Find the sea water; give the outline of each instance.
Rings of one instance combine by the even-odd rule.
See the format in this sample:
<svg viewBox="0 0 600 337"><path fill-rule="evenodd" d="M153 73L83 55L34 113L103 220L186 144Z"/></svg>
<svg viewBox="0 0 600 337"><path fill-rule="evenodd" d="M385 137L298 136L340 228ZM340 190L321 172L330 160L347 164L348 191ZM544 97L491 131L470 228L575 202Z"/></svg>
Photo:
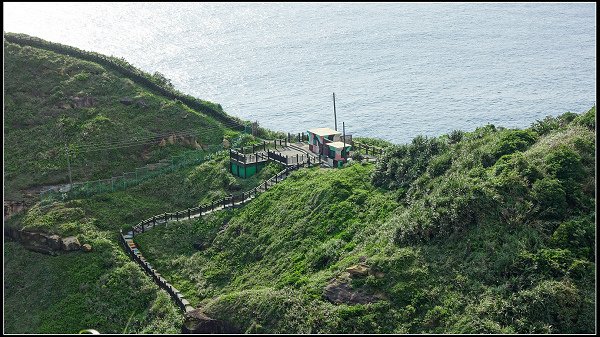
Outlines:
<svg viewBox="0 0 600 337"><path fill-rule="evenodd" d="M398 143L408 142L417 135L436 136L458 129L468 131L489 123L499 126L523 128L548 115L556 116L567 111L584 112L596 103L596 8L594 3L452 3L442 4L420 3L163 3L22 4L4 3L4 31L24 33L83 49L121 57L145 71L162 73L182 92L221 104L227 113L272 129L287 132L298 132L315 127L334 127L332 92L336 93L338 130L345 122L346 132L356 136L377 137Z"/></svg>

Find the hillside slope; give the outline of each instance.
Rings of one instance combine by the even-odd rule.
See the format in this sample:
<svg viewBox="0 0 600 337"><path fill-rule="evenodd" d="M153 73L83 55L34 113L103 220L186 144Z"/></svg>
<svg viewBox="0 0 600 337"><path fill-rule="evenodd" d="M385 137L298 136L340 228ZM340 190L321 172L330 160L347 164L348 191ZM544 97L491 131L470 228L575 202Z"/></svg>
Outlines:
<svg viewBox="0 0 600 337"><path fill-rule="evenodd" d="M196 304L213 318L225 320L245 332L385 333L594 333L595 281L595 107L581 115L567 113L556 118L547 118L524 130L509 130L489 125L468 133L456 132L436 138L417 137L411 144L390 147L378 165L356 164L340 170L302 169L244 208L222 216L154 230L136 238L145 256Z"/></svg>
<svg viewBox="0 0 600 337"><path fill-rule="evenodd" d="M35 186L68 183L68 165L66 155L66 146L70 148L73 181L105 179L192 149L190 141L202 146L221 143L226 133L232 133L233 123L224 124L180 102L158 94L111 69L96 63L46 50L4 41L4 133L5 192L10 199L22 199L22 191ZM184 134L188 142L178 142L173 146L160 147L158 143L174 134Z"/></svg>
<svg viewBox="0 0 600 337"><path fill-rule="evenodd" d="M4 236L4 326L7 333L73 333L90 328L105 333L176 333L180 331L182 316L165 291L161 291L124 253L117 240L117 231L153 214L196 206L251 187L278 168L270 167L251 179L243 180L228 174L226 156L221 154L198 165L192 165L156 176L124 190L68 200L40 202L34 198L26 210L4 221L4 228L22 229L27 231L77 237L80 243L92 245L92 252L78 251L51 256L33 252ZM74 154L72 159L73 180L103 178L178 154L204 151L178 142L159 145L160 137L151 143L124 147L132 137L162 136L186 129L201 145L220 144L224 138L233 138L238 132L208 116L169 98L151 92L122 75L95 63L37 48L20 46L5 41L4 182L5 200L20 200L26 190L44 185L68 182L63 142L68 141ZM93 147L100 144L113 144L107 151L78 152L78 148ZM242 144L253 141L253 137L246 135L241 138ZM130 97L133 103L128 105L120 101Z"/></svg>
<svg viewBox="0 0 600 337"><path fill-rule="evenodd" d="M595 282L595 107L588 112L545 119L524 130L509 130L489 125L470 132L456 132L433 139L418 137L410 144L389 147L378 165L359 163L340 169L301 169L244 207L205 218L157 228L135 238L151 263L194 304L216 319L227 321L245 332L382 333L561 333L594 332ZM91 244L93 249L52 256L31 252L18 243L7 241L4 247L5 332L13 333L75 333L88 327L104 333L178 333L183 318L168 297L123 252L117 241L117 231L155 214L187 208L253 187L278 169L272 165L250 180L239 179L227 172L227 155L220 155L203 163L161 175L120 191L69 200L38 203L7 221L5 227L76 237L83 243ZM146 90L129 79L98 64L44 50L5 43L5 152L5 192L19 197L25 188L67 181L65 160L59 156L65 141L73 146L75 180L108 176L191 149L184 145L126 147L87 153L74 150L139 137L193 129L201 144L215 144L236 133L216 120L170 99ZM131 97L133 105L119 102Z"/></svg>

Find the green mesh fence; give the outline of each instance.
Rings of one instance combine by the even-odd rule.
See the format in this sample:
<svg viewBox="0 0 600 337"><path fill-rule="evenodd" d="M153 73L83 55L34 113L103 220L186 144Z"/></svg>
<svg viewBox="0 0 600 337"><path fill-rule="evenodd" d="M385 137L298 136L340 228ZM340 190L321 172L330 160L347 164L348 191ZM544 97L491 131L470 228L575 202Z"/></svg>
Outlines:
<svg viewBox="0 0 600 337"><path fill-rule="evenodd" d="M50 202L60 200L66 200L75 198L88 197L97 194L118 191L137 185L144 181L154 177L175 171L182 168L203 163L227 152L222 145L209 145L207 150L199 151L190 151L176 156L172 156L170 160L155 164L152 168L147 166L135 169L135 171L124 173L123 175L101 180L73 183L71 189L62 188L64 190L54 189L47 190L40 193L40 198L42 202ZM231 141L232 146L239 146L242 138L241 136Z"/></svg>

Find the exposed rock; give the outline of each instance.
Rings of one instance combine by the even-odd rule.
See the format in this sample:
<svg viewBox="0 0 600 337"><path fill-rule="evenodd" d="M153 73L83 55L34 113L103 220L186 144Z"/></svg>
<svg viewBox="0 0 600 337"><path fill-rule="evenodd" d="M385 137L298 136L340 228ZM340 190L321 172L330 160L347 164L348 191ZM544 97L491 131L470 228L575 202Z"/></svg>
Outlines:
<svg viewBox="0 0 600 337"><path fill-rule="evenodd" d="M21 243L26 249L46 254L57 255L61 251L75 251L80 249L80 244L76 237L70 237L62 239L59 235L52 235L44 233L27 231L4 226L4 235Z"/></svg>
<svg viewBox="0 0 600 337"><path fill-rule="evenodd" d="M70 103L65 102L62 102L58 103L57 107L60 109L71 109L72 107Z"/></svg>
<svg viewBox="0 0 600 337"><path fill-rule="evenodd" d="M202 334L219 333L223 334L230 333L241 333L241 331L226 322L211 318L202 312L201 308L197 308L186 313L184 323L182 327L182 333L191 334Z"/></svg>
<svg viewBox="0 0 600 337"><path fill-rule="evenodd" d="M159 144L160 147L164 147L166 144L166 140L163 138Z"/></svg>
<svg viewBox="0 0 600 337"><path fill-rule="evenodd" d="M96 99L90 96L86 96L82 97L71 97L72 101L72 107L77 108L87 107L91 107L96 103Z"/></svg>
<svg viewBox="0 0 600 337"><path fill-rule="evenodd" d="M329 284L323 289L323 295L326 299L335 304L339 304L343 303L348 304L363 304L375 302L383 298L383 296L379 294L369 294L365 291L361 289L354 289L351 287L349 278L345 277L340 277L331 280Z"/></svg>
<svg viewBox="0 0 600 337"><path fill-rule="evenodd" d="M149 107L148 103L142 99L141 99L136 102L136 105L140 107L145 108Z"/></svg>
<svg viewBox="0 0 600 337"><path fill-rule="evenodd" d="M132 98L128 97L125 97L118 101L121 103L128 106L134 103L134 100Z"/></svg>
<svg viewBox="0 0 600 337"><path fill-rule="evenodd" d="M174 135L170 135L172 136L169 136L167 140L168 140L169 144L171 145L175 143L175 140Z"/></svg>
<svg viewBox="0 0 600 337"><path fill-rule="evenodd" d="M82 250L85 252L89 252L92 251L92 246L89 244L83 244L82 246Z"/></svg>
<svg viewBox="0 0 600 337"><path fill-rule="evenodd" d="M363 263L359 263L359 264L346 268L346 270L350 275L352 277L358 277L367 276L371 270L369 266Z"/></svg>
<svg viewBox="0 0 600 337"><path fill-rule="evenodd" d="M230 144L229 140L228 140L224 138L223 141L223 148L230 148L231 144Z"/></svg>
<svg viewBox="0 0 600 337"><path fill-rule="evenodd" d="M63 250L68 251L73 251L81 249L81 245L76 237L72 236L62 239L62 246Z"/></svg>
<svg viewBox="0 0 600 337"><path fill-rule="evenodd" d="M18 201L4 200L4 220L8 219L9 218L13 215L22 211L25 207L25 203L22 201Z"/></svg>
<svg viewBox="0 0 600 337"><path fill-rule="evenodd" d="M49 247L54 250L60 250L62 246L62 240L60 236L58 235L50 235L47 240L48 244Z"/></svg>

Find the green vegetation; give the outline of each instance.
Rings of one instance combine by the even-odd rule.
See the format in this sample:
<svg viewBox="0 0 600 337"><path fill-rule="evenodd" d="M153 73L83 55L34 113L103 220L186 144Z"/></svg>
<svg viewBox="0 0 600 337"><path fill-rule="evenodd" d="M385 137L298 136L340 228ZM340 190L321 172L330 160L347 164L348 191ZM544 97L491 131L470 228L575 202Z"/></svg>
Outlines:
<svg viewBox="0 0 600 337"><path fill-rule="evenodd" d="M178 101L165 98L98 64L40 49L5 42L5 78L4 137L6 146L4 152L6 191L8 198L21 199L22 191L30 187L68 182L68 172L65 145L69 144L74 181L110 178L171 156L191 151L191 147L180 142L164 147L159 146L160 137L153 143L141 142L136 146L126 146L137 140L162 135L165 139L172 134L186 129L200 145L220 144L225 136L231 137L236 134L213 119L192 109ZM131 105L120 103L124 99L131 99Z"/></svg>
<svg viewBox="0 0 600 337"><path fill-rule="evenodd" d="M196 306L200 306L210 316L230 323L248 333L594 333L595 320L595 107L582 114L568 113L536 122L526 130L512 130L488 125L471 132L456 131L436 138L416 137L410 144L396 145L373 139L360 139L363 143L387 148L377 165L356 163L342 169L300 169L243 208L216 213L204 218L161 226L135 237L145 257ZM167 295L125 255L117 240L117 232L153 215L180 210L252 188L281 169L272 163L251 179L239 179L229 173L226 154L197 165L186 166L119 191L70 200L38 203L7 221L5 226L75 237L92 246L92 252L75 252L52 256L35 253L12 241L4 246L5 330L9 333L73 333L93 328L103 333L177 333L184 318ZM151 145L85 153L85 146L180 131L182 124L197 131L199 143L217 145L240 134L211 117L142 86L107 66L32 47L25 47L5 41L5 193L17 199L26 188L66 182L66 163L62 150L65 142L72 144L75 180L103 178L194 150L183 144ZM343 282L360 303L328 300L324 294ZM350 277L344 270L363 262L370 272ZM169 89L169 80L156 73L151 80ZM246 134L241 141L246 145L258 142ZM126 96L139 103L126 105L119 102ZM267 129L260 133L277 136Z"/></svg>
<svg viewBox="0 0 600 337"><path fill-rule="evenodd" d="M228 160L224 153L211 160L154 177L121 191L94 195L84 199L35 203L25 212L9 218L3 225L65 236L71 235L92 246L92 253L79 252L50 256L32 252L13 242L6 242L4 250L5 331L11 333L76 333L83 329L92 328L104 333L176 333L180 331L183 317L166 292L162 291L124 253L117 240L117 230L130 226L151 215L190 207L253 187L278 168L271 165L251 179L237 179L227 172ZM114 72L94 63L44 50L5 42L5 199L20 200L27 188L68 181L63 143L68 141L74 154L71 158L74 180L106 178L148 163L155 163L175 155L185 155L197 150L179 143L160 147L158 143L86 153L78 150L88 146L180 131L183 123L196 135L196 141L202 145L221 144L223 138L234 139L239 133L180 103L155 94ZM90 97L91 106L79 105L78 97ZM252 136L246 135L240 140L242 145L256 140ZM124 98L131 98L135 104L125 105L120 102Z"/></svg>
<svg viewBox="0 0 600 337"><path fill-rule="evenodd" d="M376 166L357 164L338 170L305 169L293 173L289 178L242 209L147 232L137 239L145 255L196 305L200 305L212 317L227 320L246 332L385 333L581 333L594 331L595 210L594 122L595 108L584 114L560 116L546 119L525 130L510 130L489 125L470 132L456 132L436 138L417 137L411 144L389 147L383 159ZM359 261L364 261L376 273L351 279L352 289L380 296L382 300L364 304L333 304L324 298L323 291L330 282ZM535 129L540 127L552 129L541 135Z"/></svg>

